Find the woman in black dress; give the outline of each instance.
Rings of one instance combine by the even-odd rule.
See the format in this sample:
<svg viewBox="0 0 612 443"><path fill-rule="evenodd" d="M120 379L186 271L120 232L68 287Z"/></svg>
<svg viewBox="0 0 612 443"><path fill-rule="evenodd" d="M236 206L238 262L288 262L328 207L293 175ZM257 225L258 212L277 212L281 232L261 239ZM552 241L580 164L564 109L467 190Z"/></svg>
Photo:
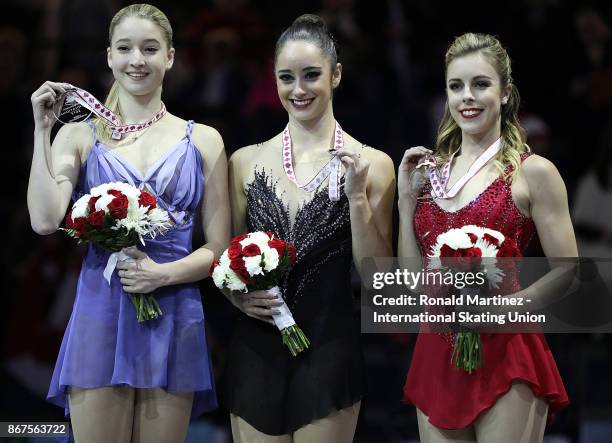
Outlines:
<svg viewBox="0 0 612 443"><path fill-rule="evenodd" d="M232 302L245 313L237 325L229 352L225 404L230 409L234 442L352 442L363 392L363 371L358 317L354 313L350 277L352 260L359 271L363 257L391 255L391 214L395 184L394 165L386 154L360 143L341 129L334 117L332 103L333 90L340 84L342 65L338 63L335 45L323 21L317 16L305 15L296 19L277 41L275 57L275 75L279 97L288 114L289 122L286 130L267 141L238 150L230 159L230 189L232 202L234 234L256 231L272 231L277 237L294 243L297 249L297 263L282 286L284 297L297 322L311 342L310 348L293 358L283 345L277 328L270 324L278 301L266 291L231 294Z"/></svg>

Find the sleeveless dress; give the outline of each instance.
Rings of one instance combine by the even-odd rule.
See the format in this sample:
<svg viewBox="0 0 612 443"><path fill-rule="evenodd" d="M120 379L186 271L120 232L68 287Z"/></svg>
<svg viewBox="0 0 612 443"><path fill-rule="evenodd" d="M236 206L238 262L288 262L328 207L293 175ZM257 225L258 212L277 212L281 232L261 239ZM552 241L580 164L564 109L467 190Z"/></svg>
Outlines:
<svg viewBox="0 0 612 443"><path fill-rule="evenodd" d="M452 345L447 335L435 333L419 333L403 392L403 401L413 404L428 416L430 422L438 428L449 429L459 429L471 425L480 414L494 405L497 399L510 389L513 381L522 381L530 386L535 396L547 400L549 421L560 408L570 404L554 359L543 334L539 333L504 334L481 334L483 349L483 366L470 374L451 365ZM432 199L419 199L414 216L414 228L423 258L428 255L438 235L450 229L473 224L496 230L514 241L521 251L525 250L536 232L533 220L523 215L514 203L511 192L511 181L500 176L479 195L455 213L442 210ZM428 184L423 190L423 196L430 195L431 188Z"/></svg>
<svg viewBox="0 0 612 443"><path fill-rule="evenodd" d="M198 283L181 284L158 288L154 293L163 312L159 319L138 323L134 307L122 287L116 271L112 276L110 286L101 275L110 253L90 244L82 264L73 310L63 340L51 382L47 400L64 408L67 416L69 412L67 388L71 386L86 388L113 386L128 386L136 388L160 388L175 392L195 392L192 413L193 417L217 407L213 376L207 348L203 310ZM145 239L146 246L138 246L155 261L161 263L177 260L191 253L195 213L204 191L204 178L202 174L202 159L191 138L193 122L189 120L185 136L146 171L144 176L118 153L103 144L94 136L94 144L80 171L80 176L73 197L78 198L99 184L117 181L126 182L154 194L158 200L158 205L169 212L174 225L169 231L153 239Z"/></svg>
<svg viewBox="0 0 612 443"><path fill-rule="evenodd" d="M235 328L235 333L230 345L226 371L227 382L222 401L228 409L261 432L271 435L290 434L314 420L326 417L332 412L352 405L361 399L364 379L359 320L353 309L351 282L352 247L348 200L343 193L337 203L329 200L327 187L320 188L311 200L301 205L291 223L288 206L276 194L276 181L263 171L255 171L254 179L245 188L247 203L246 219L248 231L271 231L279 238L292 242L297 248L297 262L282 286L284 297L297 323L311 342L311 347L294 358L281 341L281 335L276 327L242 314Z"/></svg>

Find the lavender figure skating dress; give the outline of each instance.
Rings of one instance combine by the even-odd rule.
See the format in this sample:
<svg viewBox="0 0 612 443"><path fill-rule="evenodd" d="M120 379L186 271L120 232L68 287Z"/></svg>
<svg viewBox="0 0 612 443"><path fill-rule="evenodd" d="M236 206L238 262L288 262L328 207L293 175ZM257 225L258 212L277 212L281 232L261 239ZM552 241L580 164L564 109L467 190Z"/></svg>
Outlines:
<svg viewBox="0 0 612 443"><path fill-rule="evenodd" d="M192 413L194 417L217 406L214 382L206 341L203 308L197 283L181 284L159 288L154 293L164 314L159 319L138 323L133 305L125 292L115 270L110 285L101 276L110 253L90 244L81 268L73 310L62 343L47 397L49 401L65 408L68 415L68 387L92 388L112 386L128 386L136 388L161 388L173 392L195 392ZM185 136L142 175L139 171L117 153L97 140L94 132L94 144L81 170L74 197L78 198L100 184L118 181L126 182L154 194L158 200L158 205L169 212L173 225L166 234L146 241L146 246L139 246L152 260L161 263L178 260L191 253L195 213L204 191L204 178L202 172L202 159L192 140L193 122L189 120Z"/></svg>

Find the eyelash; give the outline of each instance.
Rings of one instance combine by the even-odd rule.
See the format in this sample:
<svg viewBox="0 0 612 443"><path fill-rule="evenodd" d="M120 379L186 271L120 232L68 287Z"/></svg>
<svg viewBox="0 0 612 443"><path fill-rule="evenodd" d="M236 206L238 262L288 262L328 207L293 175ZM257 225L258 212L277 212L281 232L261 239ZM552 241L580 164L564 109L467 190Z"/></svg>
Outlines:
<svg viewBox="0 0 612 443"><path fill-rule="evenodd" d="M146 47L148 48L144 48L144 52L149 53L155 53L160 49L156 47ZM120 52L126 52L130 50L130 48L126 46L120 46L116 49Z"/></svg>
<svg viewBox="0 0 612 443"><path fill-rule="evenodd" d="M474 86L478 88L486 88L490 86L490 83L486 81L478 81L474 83ZM449 89L452 91L455 91L461 88L461 84L457 83L454 83L449 85Z"/></svg>
<svg viewBox="0 0 612 443"><path fill-rule="evenodd" d="M322 72L312 71L311 72L307 72L304 77L307 80L313 81L318 79ZM286 74L282 74L278 77L282 82L289 83L293 81L294 81L294 77L292 75Z"/></svg>

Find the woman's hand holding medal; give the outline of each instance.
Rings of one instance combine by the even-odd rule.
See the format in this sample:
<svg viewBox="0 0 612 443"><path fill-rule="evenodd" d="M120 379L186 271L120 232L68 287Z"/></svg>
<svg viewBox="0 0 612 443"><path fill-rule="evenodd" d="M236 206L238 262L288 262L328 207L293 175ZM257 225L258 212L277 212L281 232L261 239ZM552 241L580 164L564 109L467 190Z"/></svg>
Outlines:
<svg viewBox="0 0 612 443"><path fill-rule="evenodd" d="M368 160L358 152L353 149L343 147L334 152L336 156L340 159L345 169L345 177L344 192L349 200L361 198L366 198L367 177L370 164Z"/></svg>
<svg viewBox="0 0 612 443"><path fill-rule="evenodd" d="M427 171L425 166L431 165L435 165L433 157L433 151L422 146L418 146L406 149L398 170L398 192L400 200L406 200L415 202L421 189L427 180Z"/></svg>
<svg viewBox="0 0 612 443"><path fill-rule="evenodd" d="M32 94L31 99L33 110L35 128L49 130L53 127L55 120L56 108L61 105L69 84L46 81Z"/></svg>

